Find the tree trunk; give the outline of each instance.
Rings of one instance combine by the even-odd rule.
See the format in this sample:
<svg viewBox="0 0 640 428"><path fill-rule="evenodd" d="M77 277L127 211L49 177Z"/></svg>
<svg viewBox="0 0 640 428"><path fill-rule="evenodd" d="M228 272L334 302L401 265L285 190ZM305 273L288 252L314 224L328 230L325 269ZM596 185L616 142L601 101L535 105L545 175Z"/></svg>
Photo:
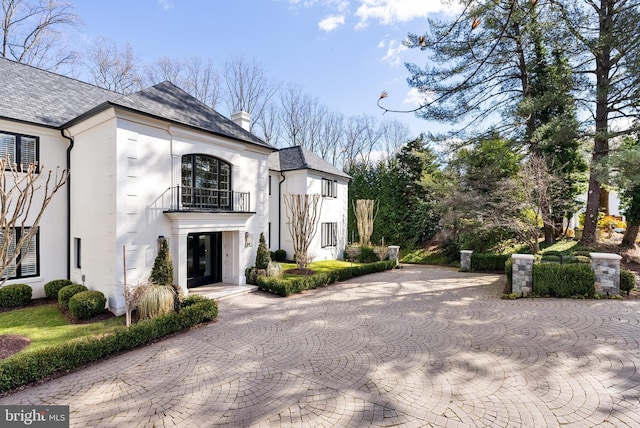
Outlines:
<svg viewBox="0 0 640 428"><path fill-rule="evenodd" d="M624 248L634 248L636 244L635 243L637 239L638 235L640 231L640 224L627 223L627 228L625 232L620 246Z"/></svg>
<svg viewBox="0 0 640 428"><path fill-rule="evenodd" d="M544 228L544 241L545 245L551 245L555 243L556 241L556 232L553 224L551 223L546 223L545 221Z"/></svg>

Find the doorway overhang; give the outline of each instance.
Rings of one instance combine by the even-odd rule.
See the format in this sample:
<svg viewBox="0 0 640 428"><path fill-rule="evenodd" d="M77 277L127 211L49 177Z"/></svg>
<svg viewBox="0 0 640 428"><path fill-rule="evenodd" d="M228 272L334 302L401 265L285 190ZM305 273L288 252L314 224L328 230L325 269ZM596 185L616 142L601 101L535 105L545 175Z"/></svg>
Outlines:
<svg viewBox="0 0 640 428"><path fill-rule="evenodd" d="M199 212L170 212L168 211L163 213L171 220L172 226L172 232L177 235L207 231L214 232L246 230L247 226L247 221L256 213L221 213Z"/></svg>

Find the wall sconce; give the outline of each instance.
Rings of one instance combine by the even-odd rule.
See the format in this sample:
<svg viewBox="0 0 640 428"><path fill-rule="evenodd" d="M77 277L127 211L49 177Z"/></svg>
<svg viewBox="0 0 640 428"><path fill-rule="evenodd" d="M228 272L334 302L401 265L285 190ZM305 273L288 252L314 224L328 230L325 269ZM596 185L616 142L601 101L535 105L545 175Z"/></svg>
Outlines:
<svg viewBox="0 0 640 428"><path fill-rule="evenodd" d="M249 232L245 232L245 247L251 247L252 245L251 234Z"/></svg>
<svg viewBox="0 0 640 428"><path fill-rule="evenodd" d="M157 241L158 249L162 248L163 242L166 240L164 236L163 235L159 235Z"/></svg>

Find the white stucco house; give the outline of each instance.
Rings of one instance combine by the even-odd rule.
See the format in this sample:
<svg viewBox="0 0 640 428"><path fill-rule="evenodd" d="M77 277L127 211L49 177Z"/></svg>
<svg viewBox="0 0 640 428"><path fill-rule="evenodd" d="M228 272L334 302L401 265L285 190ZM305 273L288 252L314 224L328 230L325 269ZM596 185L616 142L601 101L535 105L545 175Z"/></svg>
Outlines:
<svg viewBox="0 0 640 428"><path fill-rule="evenodd" d="M20 255L22 262L7 283L28 283L34 291L33 298L44 297L44 284L51 280L65 278L102 292L108 297L109 310L117 314L124 313L123 282L134 284L149 277L161 238L167 239L174 264L174 282L185 290L205 284L245 284L244 269L254 263L259 234L271 237L271 249L288 248L283 208L276 203L281 192L322 192L323 179L332 179L339 198L326 194L321 219L322 223L339 224L329 245L317 237L316 259L339 257L344 247L339 228L346 223L346 175L316 156L298 148L310 162L290 169L286 153L296 149L277 150L248 131L249 116L241 111L229 120L170 83L165 82L127 96L112 92L80 81L0 58L0 152L20 163L33 158L46 170L59 166L71 170L70 179L46 210L35 237ZM21 230L15 230L12 239L19 237Z"/></svg>
<svg viewBox="0 0 640 428"><path fill-rule="evenodd" d="M348 184L350 176L329 164L314 153L301 146L296 146L282 149L269 156L269 198L270 216L268 242L270 249L285 249L288 259L293 259L293 244L288 225L289 220L283 198L288 194L320 194L318 225L308 254L314 261L321 260L342 259L347 240Z"/></svg>

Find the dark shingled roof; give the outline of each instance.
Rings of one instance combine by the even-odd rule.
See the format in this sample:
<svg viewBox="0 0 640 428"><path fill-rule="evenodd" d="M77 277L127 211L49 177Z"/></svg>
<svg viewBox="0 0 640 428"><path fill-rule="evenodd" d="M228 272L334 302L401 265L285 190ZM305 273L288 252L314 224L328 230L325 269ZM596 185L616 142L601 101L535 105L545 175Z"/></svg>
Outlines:
<svg viewBox="0 0 640 428"><path fill-rule="evenodd" d="M107 90L70 78L5 59L0 58L0 117L23 122L61 129L86 117L110 107L121 108L211 133L247 142L274 150L273 147L169 82L162 83L127 96Z"/></svg>
<svg viewBox="0 0 640 428"><path fill-rule="evenodd" d="M295 146L281 149L277 152L271 154L269 158L269 169L279 171L287 171L307 169L330 174L348 179L352 178L339 169L330 164L309 150L301 146Z"/></svg>

